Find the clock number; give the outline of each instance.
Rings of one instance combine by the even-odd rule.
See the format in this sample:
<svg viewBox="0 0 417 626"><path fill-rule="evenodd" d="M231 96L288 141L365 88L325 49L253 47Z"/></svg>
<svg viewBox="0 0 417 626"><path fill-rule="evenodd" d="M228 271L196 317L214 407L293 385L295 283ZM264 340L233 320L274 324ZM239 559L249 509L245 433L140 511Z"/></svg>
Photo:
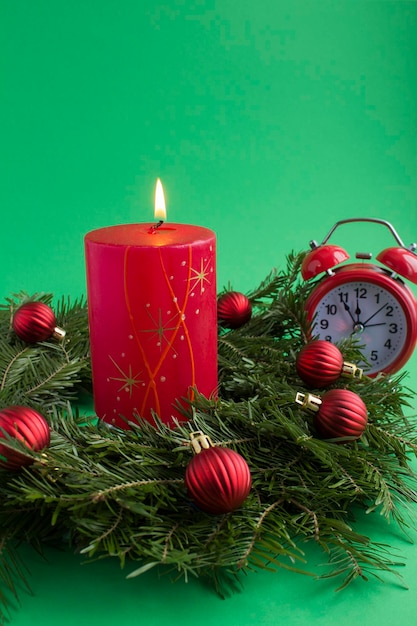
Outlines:
<svg viewBox="0 0 417 626"><path fill-rule="evenodd" d="M354 289L357 298L363 299L367 297L367 289L363 287L361 288L356 288Z"/></svg>
<svg viewBox="0 0 417 626"><path fill-rule="evenodd" d="M381 271L370 264L359 265L355 263L336 269L332 278L324 278L309 295L306 307L308 318L312 325L312 334L322 340L337 344L341 341L348 340L352 336L363 342L363 361L366 366L366 372L370 377L380 372L395 372L406 362L412 350L413 344L417 344L417 306L414 294L405 294L387 271Z"/></svg>

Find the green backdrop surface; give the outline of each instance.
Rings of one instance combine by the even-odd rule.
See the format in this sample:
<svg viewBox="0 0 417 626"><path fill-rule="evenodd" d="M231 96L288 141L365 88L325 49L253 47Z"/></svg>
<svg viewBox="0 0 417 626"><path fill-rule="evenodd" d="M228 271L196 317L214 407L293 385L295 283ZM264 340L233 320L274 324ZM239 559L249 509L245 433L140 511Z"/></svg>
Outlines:
<svg viewBox="0 0 417 626"><path fill-rule="evenodd" d="M169 220L200 224L216 231L218 238L218 288L229 284L243 292L257 285L273 267L281 267L288 252L306 249L311 238L321 241L337 220L361 216L391 221L407 245L417 239L417 3L396 1L262 0L0 0L0 155L1 257L0 294L3 298L21 290L75 296L85 293L83 237L91 229L112 224L152 220L154 180L160 176L165 187ZM86 624L231 624L350 624L358 618L372 624L413 624L417 606L417 548L374 517L359 522L372 536L397 548L407 565L402 572L409 590L390 577L385 584L356 582L343 593L334 594L334 581L320 582L283 571L248 575L242 591L223 601L199 581L171 583L169 576L148 575L128 582L115 561L81 565L82 559L66 552L47 551L47 560L24 550L34 595L21 594L21 607L12 607L13 625ZM393 240L381 226L362 224L345 226L331 239L351 252L368 250L375 255ZM409 387L416 389L417 359L414 355L407 366ZM308 545L314 571L319 573L321 557Z"/></svg>

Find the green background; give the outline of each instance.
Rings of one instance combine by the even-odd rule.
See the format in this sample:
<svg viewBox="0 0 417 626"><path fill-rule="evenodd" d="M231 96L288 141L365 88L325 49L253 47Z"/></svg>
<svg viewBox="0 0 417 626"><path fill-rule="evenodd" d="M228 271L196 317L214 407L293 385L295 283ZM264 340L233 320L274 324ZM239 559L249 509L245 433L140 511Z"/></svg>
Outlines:
<svg viewBox="0 0 417 626"><path fill-rule="evenodd" d="M311 238L321 241L337 220L361 216L391 221L406 245L417 239L417 4L413 2L302 0L0 0L1 150L0 186L1 242L0 298L22 290L77 297L85 293L83 234L97 227L152 219L154 182L160 176L165 187L169 221L196 223L212 228L218 234L218 289L230 284L242 292L256 286L273 267L282 267L288 252L306 249ZM116 561L80 565L84 560L65 552L47 551L47 561L29 551L24 552L34 596L21 593L21 605L12 608L12 623L18 626L137 624L225 624L245 626L264 624L350 624L359 619L372 624L414 624L417 607L417 548L375 517L360 521L360 529L397 548L407 567L401 571L410 590L406 590L392 577L384 584L358 582L336 595L334 581L320 582L283 571L248 575L242 591L222 601L200 581L171 583L170 578L153 573L127 582ZM356 224L338 228L331 241L345 247L352 256L360 249L376 253L395 242L382 226ZM417 359L414 355L407 366L407 385L416 389ZM320 555L307 545L313 571L319 572Z"/></svg>

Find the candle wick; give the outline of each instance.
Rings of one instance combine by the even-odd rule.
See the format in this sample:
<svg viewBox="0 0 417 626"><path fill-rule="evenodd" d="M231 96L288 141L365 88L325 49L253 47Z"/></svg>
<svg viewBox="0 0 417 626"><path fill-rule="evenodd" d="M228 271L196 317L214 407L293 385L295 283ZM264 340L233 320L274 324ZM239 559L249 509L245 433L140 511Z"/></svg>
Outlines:
<svg viewBox="0 0 417 626"><path fill-rule="evenodd" d="M164 222L163 220L159 220L157 224L154 225L149 229L149 233L154 233L158 230L157 229L161 227Z"/></svg>

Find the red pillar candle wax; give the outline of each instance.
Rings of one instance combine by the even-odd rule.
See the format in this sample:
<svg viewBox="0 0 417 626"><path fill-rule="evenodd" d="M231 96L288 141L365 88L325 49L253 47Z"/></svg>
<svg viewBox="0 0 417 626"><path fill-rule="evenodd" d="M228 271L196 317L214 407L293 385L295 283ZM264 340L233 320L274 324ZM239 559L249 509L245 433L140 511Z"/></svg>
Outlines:
<svg viewBox="0 0 417 626"><path fill-rule="evenodd" d="M88 233L85 238L88 302L94 399L96 414L105 421L123 428L127 427L126 420L134 420L136 414L152 422L152 410L165 423L172 425L173 417L184 419L172 406L183 397L192 397L193 387L208 397L217 391L217 317L215 255L215 234L209 229L191 225L170 223L161 225L141 224L120 225L99 229Z"/></svg>

